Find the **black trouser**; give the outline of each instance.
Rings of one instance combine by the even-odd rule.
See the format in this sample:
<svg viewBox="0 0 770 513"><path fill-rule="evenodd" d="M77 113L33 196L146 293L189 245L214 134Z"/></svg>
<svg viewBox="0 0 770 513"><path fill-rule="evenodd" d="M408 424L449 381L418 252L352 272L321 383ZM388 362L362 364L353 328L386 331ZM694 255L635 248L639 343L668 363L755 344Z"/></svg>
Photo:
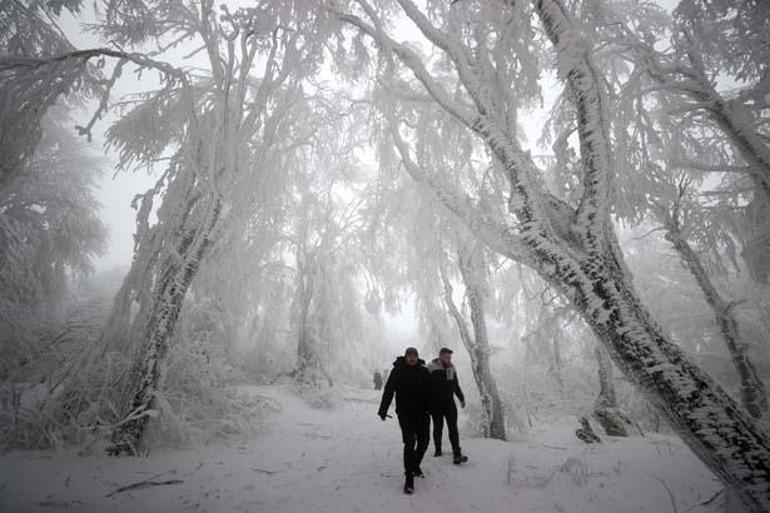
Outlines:
<svg viewBox="0 0 770 513"><path fill-rule="evenodd" d="M434 408L432 412L433 426L433 439L436 450L441 450L442 444L442 437L444 418L446 418L446 421L449 437L454 455L460 454L461 450L459 443L459 437L457 425L457 410L455 405Z"/></svg>
<svg viewBox="0 0 770 513"><path fill-rule="evenodd" d="M405 474L410 475L418 468L427 449L429 442L429 430L430 418L427 413L398 413L398 419L401 429L404 446L403 455Z"/></svg>

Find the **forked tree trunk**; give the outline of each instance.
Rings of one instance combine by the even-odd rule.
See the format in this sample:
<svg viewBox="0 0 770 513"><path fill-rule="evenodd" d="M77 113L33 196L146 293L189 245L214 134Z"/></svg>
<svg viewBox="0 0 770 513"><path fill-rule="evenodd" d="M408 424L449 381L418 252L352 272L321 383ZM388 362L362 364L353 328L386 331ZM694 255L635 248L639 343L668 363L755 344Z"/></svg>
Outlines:
<svg viewBox="0 0 770 513"><path fill-rule="evenodd" d="M452 288L447 276L442 270L441 275L445 290L445 298L448 310L458 326L462 341L470 356L473 375L480 395L485 418L484 422L485 436L502 440L507 439L503 406L489 363L489 347L485 315L483 279L483 256L480 248L476 247L469 251L462 249L458 250L459 266L466 288L466 295L471 312L471 321L474 333L472 337L465 320L455 304L452 295Z"/></svg>
<svg viewBox="0 0 770 513"><path fill-rule="evenodd" d="M672 243L680 257L683 264L690 272L704 295L706 301L713 311L720 333L729 353L740 380L740 395L742 403L753 417L760 418L768 406L766 390L755 368L748 355L747 348L741 337L737 320L733 314L732 309L733 305L723 299L708 275L698 256L680 230L677 222L670 218L665 226L666 230L665 238Z"/></svg>

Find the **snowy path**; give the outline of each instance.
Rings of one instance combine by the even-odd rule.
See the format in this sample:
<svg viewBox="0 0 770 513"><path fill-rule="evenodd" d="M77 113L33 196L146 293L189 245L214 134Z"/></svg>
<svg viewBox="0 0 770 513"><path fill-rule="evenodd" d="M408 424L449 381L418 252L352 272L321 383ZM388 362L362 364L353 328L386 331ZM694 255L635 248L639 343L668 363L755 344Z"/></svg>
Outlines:
<svg viewBox="0 0 770 513"><path fill-rule="evenodd" d="M163 449L155 451L147 458L114 459L101 456L78 457L71 453L11 453L0 457L0 513L67 511L102 512L263 512L268 513L416 511L423 513L478 512L560 512L577 513L674 512L668 485L679 512L716 511L717 500L708 507L695 505L710 498L721 486L699 461L677 439L660 436L615 440L596 446L587 446L572 436L573 424L557 425L526 442L507 443L476 439L463 440L463 447L472 460L467 466L455 467L448 456L433 458L431 447L423 465L427 479L417 479L415 496L403 496L400 436L395 419L383 423L375 416L377 395L374 391L348 391L348 398L330 410L315 409L283 389L274 387L253 387L254 392L274 398L281 406L262 434L247 442L217 441L196 450ZM120 487L159 475L154 481L183 480L179 483L132 490L105 497Z"/></svg>

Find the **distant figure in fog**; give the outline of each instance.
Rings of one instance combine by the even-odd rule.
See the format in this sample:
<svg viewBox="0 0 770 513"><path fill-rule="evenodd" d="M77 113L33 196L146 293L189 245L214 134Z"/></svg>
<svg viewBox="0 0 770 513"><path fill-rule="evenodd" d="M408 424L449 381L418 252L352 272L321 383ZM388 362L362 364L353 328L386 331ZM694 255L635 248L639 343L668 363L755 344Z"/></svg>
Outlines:
<svg viewBox="0 0 770 513"><path fill-rule="evenodd" d="M379 391L382 387L383 383L383 378L379 371L375 370L373 380L375 390Z"/></svg>

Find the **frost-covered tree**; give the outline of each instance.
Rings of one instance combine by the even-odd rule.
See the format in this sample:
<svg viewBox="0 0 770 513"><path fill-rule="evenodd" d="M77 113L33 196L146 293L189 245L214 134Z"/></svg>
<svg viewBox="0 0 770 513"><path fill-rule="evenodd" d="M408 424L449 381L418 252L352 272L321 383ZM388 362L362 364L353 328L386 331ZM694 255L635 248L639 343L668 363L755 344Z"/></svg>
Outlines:
<svg viewBox="0 0 770 513"><path fill-rule="evenodd" d="M67 118L60 112L50 112L41 122L39 139L33 152L16 163L17 169L0 194L0 333L0 379L8 378L39 356L39 330L45 321L57 320L62 305L70 291L73 280L90 272L92 259L104 249L107 231L97 216L99 207L96 201L96 182L102 162L80 144L75 133L66 126Z"/></svg>
<svg viewBox="0 0 770 513"><path fill-rule="evenodd" d="M156 186L137 199L138 217L134 263L118 296L98 350L84 360L87 368L109 349L134 350L134 364L117 402L122 416L115 425L110 453L136 453L149 418L155 414L154 395L186 293L232 208L233 191L249 184L238 179L261 173L260 161L275 148L276 134L292 128L283 121L291 117L294 105L302 101L302 80L316 71L329 26L323 21L328 14L302 2L259 2L255 6L230 12L224 4L217 11L212 1L192 4L178 0L150 2L109 2L92 29L106 40L136 51L104 49L70 49L54 55L26 55L4 60L3 90L19 92L53 78L61 90L40 85L50 102L84 82L88 61L111 58L115 64L93 118L80 129L88 135L109 103L109 91L126 67L161 74L162 88L139 95L107 133L109 144L119 152L121 168L151 164L167 159L168 166ZM194 54L204 54L207 68L193 74L158 59L157 55L190 44ZM84 401L86 370L73 377L61 404L65 416L76 416ZM150 57L145 45L157 46ZM158 222L150 222L150 213L154 212Z"/></svg>
<svg viewBox="0 0 770 513"><path fill-rule="evenodd" d="M450 183L436 170L421 168L409 143L414 131L404 121L397 101L391 97L382 110L396 147L408 172L418 181L429 186L452 212L491 248L530 267L572 302L629 380L642 389L688 445L726 483L735 488L742 501L754 511L762 511L770 505L766 483L770 474L770 439L745 410L729 396L654 321L634 289L612 223L613 142L609 134L611 114L606 83L594 61L593 43L566 6L557 0L538 0L531 4L532 10L522 8L520 3L487 5L473 2L430 3L426 14L409 0L398 0L399 12L410 19L442 59L443 70L448 67L457 87L450 93L445 80L438 80L432 63L408 45L398 42L389 32L381 11L362 0L338 17L372 38L385 59L392 59L400 69L410 73L422 91L486 144L491 157L500 165L509 183L507 209L503 216L491 214ZM492 20L501 20L499 9L504 7L509 26L533 13L554 49L558 76L570 87L570 99L576 111L576 133L579 141L580 165L576 170L581 189L572 202L561 199L545 187L538 167L511 132L507 95L516 95L508 86L509 57L517 54L505 38L515 30L499 30Z"/></svg>
<svg viewBox="0 0 770 513"><path fill-rule="evenodd" d="M150 297L140 298L140 316L143 338L128 385L126 418L114 432L112 453L135 452L153 409L153 390L158 386L161 362L168 349L185 294L232 207L227 200L229 194L243 185L240 179L244 175L261 172L260 156L274 151L275 137L292 111L292 104L301 100L301 80L315 69L324 35L316 32L323 23L303 2L279 4L268 2L232 13L223 7L220 15L215 14L211 3L205 2L199 9L182 18L183 27L171 29L174 34L199 38L208 57L211 76L204 79L201 89L190 85L179 91L163 91L139 105L111 131L125 158L141 157L145 160L154 158L170 144L178 144L180 148L172 159L164 200L158 212L159 222L142 234L132 274L138 266L138 292L149 277L153 279ZM135 141L132 130L136 122L144 124L160 114L162 121L164 104L183 113L178 128L159 132L159 140ZM183 6L171 4L172 26ZM172 134L180 138L175 141L167 138ZM179 105L177 98L189 103Z"/></svg>

